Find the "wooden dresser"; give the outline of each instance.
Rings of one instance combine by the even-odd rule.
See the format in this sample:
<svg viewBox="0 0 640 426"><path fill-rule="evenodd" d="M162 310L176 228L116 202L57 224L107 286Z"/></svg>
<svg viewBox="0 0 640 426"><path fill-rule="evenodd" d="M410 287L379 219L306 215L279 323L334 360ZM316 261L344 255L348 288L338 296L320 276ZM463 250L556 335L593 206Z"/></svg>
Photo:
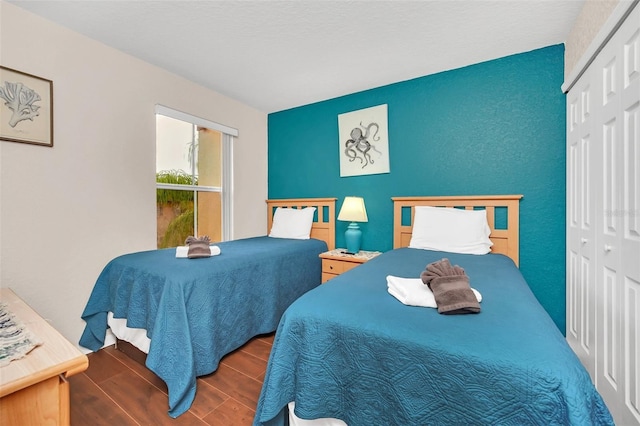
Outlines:
<svg viewBox="0 0 640 426"><path fill-rule="evenodd" d="M11 289L0 288L0 300L8 305L9 311L43 342L24 357L0 368L0 425L70 425L69 388L68 377L83 371L88 367L88 357L68 341L16 295Z"/></svg>

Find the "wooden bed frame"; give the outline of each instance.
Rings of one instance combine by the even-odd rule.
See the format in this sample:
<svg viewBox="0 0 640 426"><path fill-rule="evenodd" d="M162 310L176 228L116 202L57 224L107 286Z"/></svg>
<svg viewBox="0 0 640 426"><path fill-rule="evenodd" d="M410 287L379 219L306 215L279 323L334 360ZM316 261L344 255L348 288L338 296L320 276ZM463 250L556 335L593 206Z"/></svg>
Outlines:
<svg viewBox="0 0 640 426"><path fill-rule="evenodd" d="M326 242L329 250L335 249L335 206L336 198L302 198L300 199L270 199L266 200L267 206L267 230L270 231L272 226L274 212L277 207L292 208L316 207L316 217L313 222L310 237L316 239L322 240ZM325 216L325 207L328 211Z"/></svg>
<svg viewBox="0 0 640 426"><path fill-rule="evenodd" d="M517 267L519 263L519 202L523 195L487 195L485 196L436 196L414 197L392 197L394 205L394 248L408 247L411 239L414 216L416 206L428 206L454 208L463 208L470 210L479 207L486 207L488 223L491 230L490 238L493 243L491 252L507 255L515 262ZM495 229L495 207L507 207L507 229ZM411 223L407 225L402 225L402 216L403 208L411 208Z"/></svg>

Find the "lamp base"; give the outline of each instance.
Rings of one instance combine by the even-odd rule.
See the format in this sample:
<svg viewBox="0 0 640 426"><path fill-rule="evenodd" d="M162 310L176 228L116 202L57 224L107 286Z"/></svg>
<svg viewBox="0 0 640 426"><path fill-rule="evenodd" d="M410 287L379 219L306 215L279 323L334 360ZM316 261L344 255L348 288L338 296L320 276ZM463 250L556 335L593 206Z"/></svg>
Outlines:
<svg viewBox="0 0 640 426"><path fill-rule="evenodd" d="M360 250L361 242L362 231L360 230L359 225L355 222L351 222L348 227L345 233L345 238L347 253L353 254L357 254Z"/></svg>

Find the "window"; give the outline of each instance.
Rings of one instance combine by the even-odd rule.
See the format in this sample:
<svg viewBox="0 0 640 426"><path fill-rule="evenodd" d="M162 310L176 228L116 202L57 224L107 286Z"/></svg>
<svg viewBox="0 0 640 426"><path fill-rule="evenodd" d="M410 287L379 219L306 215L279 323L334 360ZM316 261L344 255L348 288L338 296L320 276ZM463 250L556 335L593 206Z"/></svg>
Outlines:
<svg viewBox="0 0 640 426"><path fill-rule="evenodd" d="M156 106L156 174L157 214L157 240L158 248L174 247L182 244L189 235L201 236L208 235L213 243L231 239L231 143L233 136L237 136L237 130L161 106Z"/></svg>

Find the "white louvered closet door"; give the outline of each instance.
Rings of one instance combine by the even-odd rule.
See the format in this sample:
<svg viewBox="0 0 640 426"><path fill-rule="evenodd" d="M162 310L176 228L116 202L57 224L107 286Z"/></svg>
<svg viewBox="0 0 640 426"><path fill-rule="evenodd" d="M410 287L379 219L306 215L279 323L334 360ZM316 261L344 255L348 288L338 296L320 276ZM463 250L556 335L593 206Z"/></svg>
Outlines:
<svg viewBox="0 0 640 426"><path fill-rule="evenodd" d="M597 187L601 185L592 158L597 149L593 147L594 120L591 115L591 105L596 89L591 74L584 74L569 93L568 103L567 142L567 311L567 340L593 378L595 377L595 221L595 205L599 202L595 199L598 192Z"/></svg>
<svg viewBox="0 0 640 426"><path fill-rule="evenodd" d="M569 92L567 104L567 340L586 366L618 425L640 425L640 7L637 2L625 20Z"/></svg>
<svg viewBox="0 0 640 426"><path fill-rule="evenodd" d="M603 144L599 159L602 164L603 200L598 229L596 255L598 259L598 271L596 278L600 283L596 294L599 326L597 330L596 385L605 400L618 415L616 421L620 424L640 423L640 144L640 8L636 8L601 52L592 67L602 82L600 122L602 127L601 136Z"/></svg>
<svg viewBox="0 0 640 426"><path fill-rule="evenodd" d="M623 351L622 362L624 363L625 385L623 404L625 414L620 425L629 420L629 425L633 419L640 425L640 4L638 4L630 18L635 24L626 27L620 32L625 41L622 52L623 66L621 104L623 122L622 143L622 195L621 206L624 212L621 226L622 230L618 244L620 252L620 276L622 280L622 329Z"/></svg>

